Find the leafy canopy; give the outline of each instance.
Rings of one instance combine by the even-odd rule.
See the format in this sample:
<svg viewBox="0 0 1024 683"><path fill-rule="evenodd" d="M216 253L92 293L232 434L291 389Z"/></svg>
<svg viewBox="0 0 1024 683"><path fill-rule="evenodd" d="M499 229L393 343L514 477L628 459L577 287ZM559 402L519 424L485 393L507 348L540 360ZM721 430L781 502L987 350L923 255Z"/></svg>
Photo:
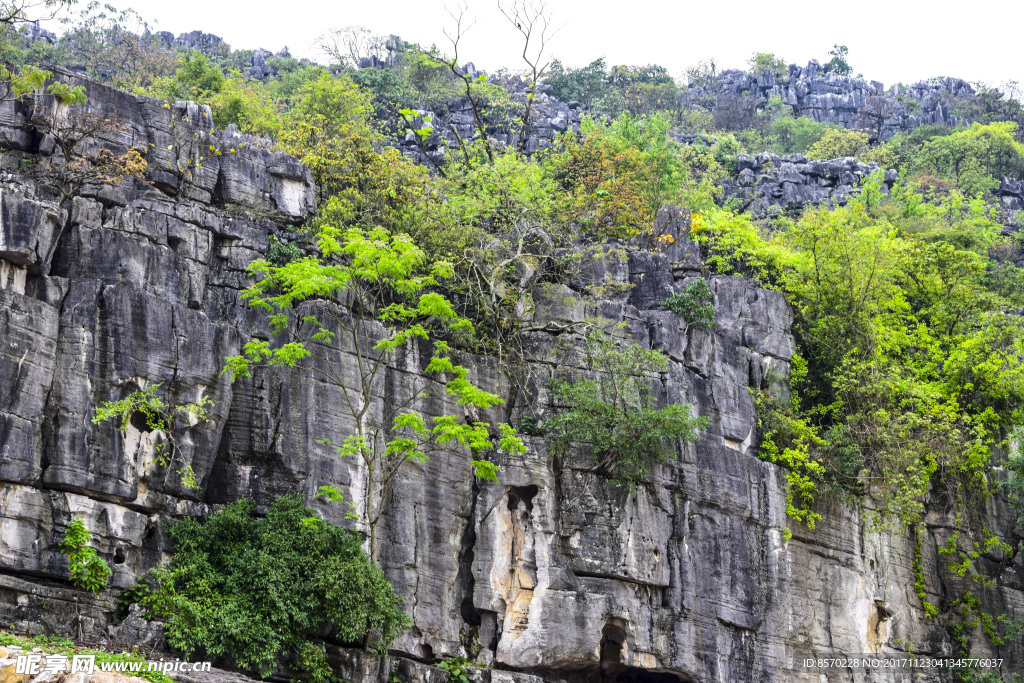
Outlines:
<svg viewBox="0 0 1024 683"><path fill-rule="evenodd" d="M106 587L110 576L112 572L110 568L98 555L96 550L89 545L93 536L81 518L75 517L70 523L60 544L61 551L68 559L72 583L82 589L97 593Z"/></svg>
<svg viewBox="0 0 1024 683"><path fill-rule="evenodd" d="M1021 306L1022 290L1010 284L1022 275L1016 265L991 259L1004 241L993 207L979 199L969 200L957 192L929 202L913 187L894 186L891 198L883 198L877 176L866 183L859 198L842 208L812 210L766 234L746 216L711 206L692 220L692 234L708 252L707 263L719 272L744 274L784 293L796 312L794 327L799 356L793 365L791 401L761 396L761 456L782 463L804 478L795 482L794 508L805 514L818 486L833 485L844 491L869 491L882 506L878 517L914 525L919 519L934 476L953 501L964 503L986 497L992 448L1002 442L1002 436L1024 422L1024 333L1018 316L1005 314Z"/></svg>
<svg viewBox="0 0 1024 683"><path fill-rule="evenodd" d="M703 417L693 417L691 405L671 404L661 408L650 387L657 374L667 370L669 359L657 351L648 351L634 343L627 343L600 332L591 332L586 341L587 366L594 371L594 379L563 380L556 378L551 383L552 396L558 408L555 414L544 421L543 426L552 441L555 455L565 455L573 448L585 448L592 451L598 470L632 486L644 480L653 466L669 459L677 450L677 442L693 442L709 422Z"/></svg>
<svg viewBox="0 0 1024 683"><path fill-rule="evenodd" d="M314 643L310 637L323 633L349 644L365 642L381 653L410 622L390 584L362 550L359 534L326 522L296 495L276 498L264 518L257 517L255 503L243 499L227 506L206 520L186 517L172 525L168 532L176 547L171 563L154 571L155 588L140 601L156 617L164 620L167 642L188 656L200 651L208 658L225 657L241 669L264 678L272 672L278 657L288 658L315 681L326 682L331 677L322 644Z"/></svg>

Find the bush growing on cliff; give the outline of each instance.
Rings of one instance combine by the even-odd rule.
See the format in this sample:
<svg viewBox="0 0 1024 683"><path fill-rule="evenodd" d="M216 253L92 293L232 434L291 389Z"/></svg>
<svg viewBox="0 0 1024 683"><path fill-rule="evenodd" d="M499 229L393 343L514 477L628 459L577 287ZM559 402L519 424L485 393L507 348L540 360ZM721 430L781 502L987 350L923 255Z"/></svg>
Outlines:
<svg viewBox="0 0 1024 683"><path fill-rule="evenodd" d="M973 196L995 188L1002 176L1024 177L1024 146L1015 140L1017 128L1015 123L992 123L987 125L975 124L967 130L955 132L947 136L935 137L923 144L916 156L916 164L918 168L932 171L955 180L959 188L967 195Z"/></svg>
<svg viewBox="0 0 1024 683"><path fill-rule="evenodd" d="M790 154L807 153L825 134L831 127L827 124L817 122L806 116L799 117L780 117L773 121L771 131L772 138L770 142L776 152L782 154Z"/></svg>
<svg viewBox="0 0 1024 683"><path fill-rule="evenodd" d="M748 65L750 69L755 75L759 76L765 73L769 73L777 78L781 79L788 75L788 67L784 59L778 57L773 53L754 53L748 61Z"/></svg>
<svg viewBox="0 0 1024 683"><path fill-rule="evenodd" d="M712 300L713 294L704 279L699 279L685 286L682 292L676 292L662 302L661 307L671 311L683 317L688 324L705 327L715 326L715 312Z"/></svg>
<svg viewBox="0 0 1024 683"><path fill-rule="evenodd" d="M589 118L583 122L581 136L567 135L562 138L563 150L548 157L549 172L565 191L561 202L562 220L580 225L591 237L630 238L649 228L659 207L676 192L686 177L686 169L673 144L665 138L670 125L667 119L660 115L636 118L625 113L607 126Z"/></svg>
<svg viewBox="0 0 1024 683"><path fill-rule="evenodd" d="M631 486L643 481L655 464L664 462L676 453L679 442L688 443L697 440L699 431L707 427L707 418L694 416L690 404L670 404L660 409L650 387L658 374L667 370L669 359L657 351L648 351L633 343L627 343L600 332L591 332L586 341L587 367L595 373L595 379L553 380L551 384L552 397L559 408L543 425L557 455L566 455L572 448L586 448L592 452L597 470Z"/></svg>
<svg viewBox="0 0 1024 683"><path fill-rule="evenodd" d="M225 128L232 124L236 125L240 132L265 137L276 138L283 124L279 103L260 82L233 77L225 80L223 87L209 99L214 121L218 128Z"/></svg>
<svg viewBox="0 0 1024 683"><path fill-rule="evenodd" d="M272 672L279 657L291 661L314 681L326 683L331 675L323 647L310 639L324 633L351 645L365 644L382 653L410 622L390 584L362 550L359 534L326 522L297 496L283 496L273 502L264 518L257 517L255 504L244 499L229 505L204 521L186 517L172 525L168 532L176 546L171 564L154 571L155 587L141 602L157 618L164 620L168 643L189 656L198 653L209 659L224 658L240 668L264 678Z"/></svg>
<svg viewBox="0 0 1024 683"><path fill-rule="evenodd" d="M835 128L829 128L807 151L808 158L814 160L827 160L845 157L857 157L868 149L868 135L862 132Z"/></svg>
<svg viewBox="0 0 1024 683"><path fill-rule="evenodd" d="M61 551L68 559L72 583L80 588L96 593L105 588L112 572L109 566L98 555L95 549L90 546L92 535L82 519L76 517L70 523L60 544Z"/></svg>
<svg viewBox="0 0 1024 683"><path fill-rule="evenodd" d="M213 405L210 396L202 396L198 401L171 406L157 392L162 384L152 384L144 389L135 391L119 401L104 401L96 410L92 423L98 425L113 420L121 433L125 434L131 426L143 432L154 432L154 455L156 464L162 467L168 467L178 462L182 486L190 489L198 486L192 464L183 459L177 437L182 432L207 421L209 408ZM176 424L178 415L183 417L184 424Z"/></svg>
<svg viewBox="0 0 1024 683"><path fill-rule="evenodd" d="M1003 441L1003 435L1024 422L1024 330L1018 317L1005 314L1020 306L1021 292L999 287L990 274L1014 267L990 261L988 253L1002 241L987 204L955 193L937 203L927 202L912 188L899 188L884 202L876 179L867 183L860 198L844 208L812 210L770 234L762 232L748 217L711 207L692 221L693 234L707 252L706 262L720 272L740 272L784 293L796 311L794 330L804 370L793 375L793 407L764 402L763 407L777 412L773 424L788 424L787 430L766 430L761 455L786 451L797 439L781 435L802 433L801 446L825 471L808 475L816 487L828 481L853 492L867 488L881 505L881 516L914 525L923 513L923 500L936 481L951 501L966 505L986 496L991 449Z"/></svg>

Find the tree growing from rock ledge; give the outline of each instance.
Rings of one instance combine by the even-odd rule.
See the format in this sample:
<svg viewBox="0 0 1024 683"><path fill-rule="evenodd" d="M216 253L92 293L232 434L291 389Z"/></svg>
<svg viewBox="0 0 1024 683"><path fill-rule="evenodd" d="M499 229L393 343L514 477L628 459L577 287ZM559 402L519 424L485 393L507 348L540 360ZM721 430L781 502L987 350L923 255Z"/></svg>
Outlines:
<svg viewBox="0 0 1024 683"><path fill-rule="evenodd" d="M327 438L320 442L334 447L340 457L359 457L367 472L359 509L369 531L370 556L376 558L377 528L396 475L408 461L426 462L434 452L472 453L470 464L477 478L497 480L498 467L480 456L488 450L526 451L512 426L504 423L495 425L478 417L479 412L504 403L502 399L470 382L467 369L453 362L454 349L437 335L459 340L474 333L471 322L457 314L448 300L433 289L440 279L452 276L451 266L443 262L428 264L424 253L408 236L381 228L342 228L343 203L335 197L325 207L317 226L319 255L298 259L279 267L261 259L250 265L250 273L260 278L242 294L249 304L268 313L272 332L283 341L279 346L257 338L246 344L242 354L227 358L226 372L234 378L248 376L256 365L299 367L341 391L341 405L327 407L351 419L351 432L340 445ZM431 357L424 371L436 380L415 374L390 384L385 400L385 376L389 366L418 344L431 346ZM466 419L447 406L441 414L428 419L421 399L443 399L443 393L464 409Z"/></svg>
<svg viewBox="0 0 1024 683"><path fill-rule="evenodd" d="M104 145L116 144L116 138L127 126L116 116L93 112L84 108L87 98L83 86L72 86L59 82L51 82L46 89L35 96L30 123L44 139L52 141L52 150L49 155L40 157L30 171L50 188L56 196L59 207L66 212L61 231L54 239L42 265L44 271L48 270L53 255L59 244L61 236L71 222L70 203L87 185L118 182L128 177L144 177L147 165L138 150L129 149L119 154Z"/></svg>
<svg viewBox="0 0 1024 683"><path fill-rule="evenodd" d="M574 448L588 448L592 453L596 464L594 470L632 487L645 478L656 463L665 462L675 450L672 441L693 442L708 424L707 418L692 415L690 405L674 404L659 408L657 398L651 394L652 375L668 371L668 358L658 351L648 351L634 343L627 343L601 332L593 332L587 338L585 347L587 366L595 372L595 378L567 381L556 378L551 383L551 395L562 408L542 424L552 442L555 455L564 455Z"/></svg>

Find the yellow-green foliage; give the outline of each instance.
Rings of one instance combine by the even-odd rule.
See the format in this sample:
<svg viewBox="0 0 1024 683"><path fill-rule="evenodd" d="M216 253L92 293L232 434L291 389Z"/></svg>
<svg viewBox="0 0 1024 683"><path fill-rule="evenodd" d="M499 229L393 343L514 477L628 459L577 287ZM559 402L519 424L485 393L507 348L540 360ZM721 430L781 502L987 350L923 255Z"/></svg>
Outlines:
<svg viewBox="0 0 1024 683"><path fill-rule="evenodd" d="M561 185L566 196L562 206L563 221L577 224L593 236L632 237L649 227L658 208L677 191L686 176L686 169L674 147L665 137L670 123L661 115L639 118L624 114L606 126L590 118L584 121L580 137L568 134L562 138L563 149L549 157L548 170Z"/></svg>
<svg viewBox="0 0 1024 683"><path fill-rule="evenodd" d="M918 168L934 172L942 176L952 178L967 195L972 196L994 188L1003 176L1024 177L1024 145L1016 141L1017 125L1010 122L999 122L985 125L975 123L971 128L948 135L933 138L922 146L916 161Z"/></svg>
<svg viewBox="0 0 1024 683"><path fill-rule="evenodd" d="M785 294L797 313L794 330L808 372L796 380L798 403L775 420L792 434L783 445L774 434L766 434L761 455L786 465L799 476L792 482L791 501L827 482L849 490L869 490L880 504L878 521L894 518L909 524L921 519L923 499L936 475L953 498L964 501L985 496L992 446L1024 419L1024 337L1018 317L1003 314L1020 306L1021 291L998 290L989 276L993 265L987 254L1003 239L987 205L955 194L937 203L926 202L911 187L882 202L876 178L866 185L859 200L837 210L811 210L794 221L777 223L771 234L760 230L748 217L712 207L692 219L693 236L705 247L708 265L721 272L746 274ZM809 470L807 461L819 462L825 470Z"/></svg>
<svg viewBox="0 0 1024 683"><path fill-rule="evenodd" d="M788 68L784 59L778 57L773 53L754 53L748 61L749 69L756 75L760 75L766 72L775 76L781 78L787 75Z"/></svg>
<svg viewBox="0 0 1024 683"><path fill-rule="evenodd" d="M825 131L823 136L809 148L806 154L811 159L832 159L844 157L856 157L867 150L869 136L865 133L853 130L832 128Z"/></svg>
<svg viewBox="0 0 1024 683"><path fill-rule="evenodd" d="M922 604L926 617L932 618L938 614L938 610L933 604L928 601L925 579L922 562L922 541L923 525L918 525L915 531L915 546L913 560L913 567L915 578L915 591Z"/></svg>
<svg viewBox="0 0 1024 683"><path fill-rule="evenodd" d="M276 138L283 125L281 105L260 82L238 78L229 78L224 83L223 87L211 98L210 103L214 118L214 122L218 128L224 128L231 124L235 124L240 132L265 137Z"/></svg>

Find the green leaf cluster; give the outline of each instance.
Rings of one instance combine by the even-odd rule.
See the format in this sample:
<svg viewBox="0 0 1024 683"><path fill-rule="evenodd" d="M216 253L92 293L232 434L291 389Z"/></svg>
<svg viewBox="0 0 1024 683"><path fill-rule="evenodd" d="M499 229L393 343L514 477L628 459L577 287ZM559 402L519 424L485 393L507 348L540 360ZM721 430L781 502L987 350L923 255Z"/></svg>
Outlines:
<svg viewBox="0 0 1024 683"><path fill-rule="evenodd" d="M664 462L678 452L679 443L693 442L708 423L706 418L693 416L691 405L673 404L660 407L651 387L658 374L667 370L668 360L664 355L595 331L588 335L586 345L587 367L593 370L596 378L567 380L557 378L551 382L551 393L556 406L556 413L545 420L543 426L556 455L563 456L573 449L586 449L592 453L598 470L619 482L634 486L645 479L654 465Z"/></svg>
<svg viewBox="0 0 1024 683"><path fill-rule="evenodd" d="M263 678L270 674L279 658L290 661L314 681L327 682L331 676L322 645L312 639L323 633L350 645L364 644L381 653L410 622L390 584L362 550L360 537L352 531L324 522L316 512L303 505L300 495L276 498L263 518L257 516L254 502L243 500L230 504L204 521L187 517L170 526L169 533L175 544L175 554L169 565L153 571L155 587L141 602L155 617L164 620L167 642L188 656L200 651L208 658L224 657L240 668Z"/></svg>
<svg viewBox="0 0 1024 683"><path fill-rule="evenodd" d="M70 523L60 544L61 551L68 559L72 583L82 589L97 593L106 587L112 571L108 565L99 557L96 550L89 545L93 536L81 518L75 517Z"/></svg>
<svg viewBox="0 0 1024 683"><path fill-rule="evenodd" d="M1017 267L994 259L1003 241L992 205L957 194L927 200L914 185L895 187L890 198L883 198L877 177L866 183L859 198L843 208L809 210L795 220L778 222L770 233L747 217L719 208L708 209L691 220L692 235L706 249L706 263L719 272L746 274L783 293L797 312L794 327L802 371L793 375L791 404L762 402L761 407L773 414L771 427L762 420L761 456L776 461L793 450L791 470L808 478L794 483L797 501L813 486L835 485L842 490L871 493L880 506L878 517L913 525L921 517L925 497L936 482L956 501L966 503L988 496L992 449L1024 420L1024 337L1018 317L1006 314L1021 306L1022 290L1000 284L1017 277ZM813 472L808 463L818 463L823 470Z"/></svg>
<svg viewBox="0 0 1024 683"><path fill-rule="evenodd" d="M112 420L117 420L119 432L126 432L134 415L140 415L148 430L160 432L162 440L155 445L156 462L165 468L177 460L180 465L181 483L187 488L194 488L198 485L191 463L185 461L178 450L175 434L175 429L187 429L208 421L212 400L209 395L202 396L199 401L170 406L157 392L162 384L156 382L141 390L136 390L123 399L116 401L107 401L97 407L92 422L97 425ZM177 415L183 416L186 424L176 428L174 423Z"/></svg>
<svg viewBox="0 0 1024 683"><path fill-rule="evenodd" d="M716 325L713 301L713 295L705 279L698 279L684 286L683 291L674 293L662 302L661 307L683 317L688 324L703 327L712 327Z"/></svg>

